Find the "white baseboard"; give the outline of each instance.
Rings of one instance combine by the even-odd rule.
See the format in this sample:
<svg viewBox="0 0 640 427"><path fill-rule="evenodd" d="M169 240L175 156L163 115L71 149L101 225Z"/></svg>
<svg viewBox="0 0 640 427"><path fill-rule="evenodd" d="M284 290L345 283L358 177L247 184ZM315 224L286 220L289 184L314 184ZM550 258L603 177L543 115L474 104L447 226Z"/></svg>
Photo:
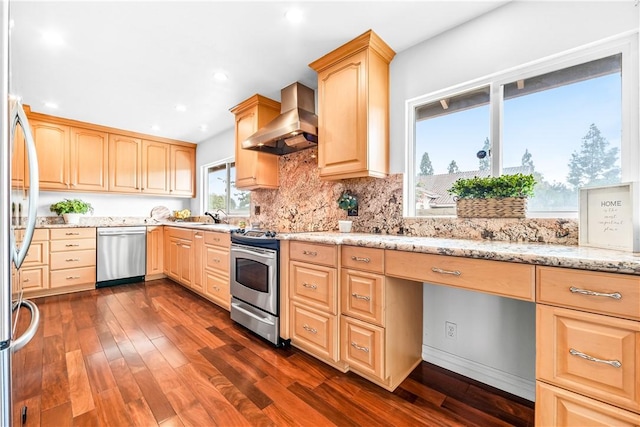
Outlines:
<svg viewBox="0 0 640 427"><path fill-rule="evenodd" d="M535 401L535 381L530 380L504 372L492 367L487 366L429 346L422 345L422 359L428 362L497 388L531 401Z"/></svg>

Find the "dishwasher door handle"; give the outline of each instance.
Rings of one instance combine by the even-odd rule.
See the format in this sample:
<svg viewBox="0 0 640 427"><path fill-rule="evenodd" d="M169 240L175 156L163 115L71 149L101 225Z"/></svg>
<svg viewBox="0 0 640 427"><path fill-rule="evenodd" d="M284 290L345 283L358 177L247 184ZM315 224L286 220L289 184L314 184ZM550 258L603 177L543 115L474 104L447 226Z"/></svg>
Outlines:
<svg viewBox="0 0 640 427"><path fill-rule="evenodd" d="M142 230L143 231L126 231L106 230L104 231L100 231L99 230L98 235L103 236L110 236L129 235L135 235L146 234L146 231Z"/></svg>

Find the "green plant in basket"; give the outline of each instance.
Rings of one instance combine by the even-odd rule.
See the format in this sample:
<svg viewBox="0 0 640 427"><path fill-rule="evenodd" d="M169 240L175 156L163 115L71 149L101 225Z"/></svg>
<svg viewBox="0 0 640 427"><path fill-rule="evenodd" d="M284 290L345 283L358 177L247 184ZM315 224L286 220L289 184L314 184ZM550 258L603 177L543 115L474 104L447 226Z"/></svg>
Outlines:
<svg viewBox="0 0 640 427"><path fill-rule="evenodd" d="M50 211L54 212L58 215L62 215L71 213L84 214L88 212L93 212L93 208L90 203L83 201L79 199L65 199L50 205Z"/></svg>
<svg viewBox="0 0 640 427"><path fill-rule="evenodd" d="M536 182L534 176L531 174L520 174L504 175L496 177L484 177L460 178L454 182L448 191L459 199L476 199L499 198L525 198L533 196Z"/></svg>
<svg viewBox="0 0 640 427"><path fill-rule="evenodd" d="M340 195L337 201L339 208L347 211L352 210L357 208L358 206L357 198L353 195L346 191Z"/></svg>

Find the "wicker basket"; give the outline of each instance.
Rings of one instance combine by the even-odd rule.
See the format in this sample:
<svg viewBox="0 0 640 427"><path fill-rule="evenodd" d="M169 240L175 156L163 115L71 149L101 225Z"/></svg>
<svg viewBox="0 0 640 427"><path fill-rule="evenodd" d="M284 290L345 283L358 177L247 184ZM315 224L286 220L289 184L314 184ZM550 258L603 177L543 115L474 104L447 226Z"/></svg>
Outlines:
<svg viewBox="0 0 640 427"><path fill-rule="evenodd" d="M511 198L466 199L460 199L456 201L457 216L467 218L524 218L526 215L526 210L527 198L523 197L513 197Z"/></svg>

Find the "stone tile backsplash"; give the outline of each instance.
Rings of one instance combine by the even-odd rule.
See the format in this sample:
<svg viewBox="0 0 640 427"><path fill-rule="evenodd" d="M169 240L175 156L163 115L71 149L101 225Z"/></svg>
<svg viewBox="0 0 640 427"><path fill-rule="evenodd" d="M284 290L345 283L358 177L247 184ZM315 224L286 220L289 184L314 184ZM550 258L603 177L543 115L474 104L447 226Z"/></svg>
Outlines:
<svg viewBox="0 0 640 427"><path fill-rule="evenodd" d="M283 156L279 160L280 186L279 190L254 190L251 196L251 223L259 222L262 227L283 232L336 231L339 219L353 219L353 232L404 234L412 236L519 242L538 242L577 246L578 240L578 223L577 219L557 218L489 219L480 218L476 219L449 217L421 218L403 218L402 212L403 194L403 178L401 174L395 174L383 179L371 178L361 178L336 181L325 181L320 179L317 164L317 149L313 148ZM359 205L358 216L347 217L346 212L338 208L337 200L345 189L357 196ZM254 206L260 206L260 215L254 215Z"/></svg>

